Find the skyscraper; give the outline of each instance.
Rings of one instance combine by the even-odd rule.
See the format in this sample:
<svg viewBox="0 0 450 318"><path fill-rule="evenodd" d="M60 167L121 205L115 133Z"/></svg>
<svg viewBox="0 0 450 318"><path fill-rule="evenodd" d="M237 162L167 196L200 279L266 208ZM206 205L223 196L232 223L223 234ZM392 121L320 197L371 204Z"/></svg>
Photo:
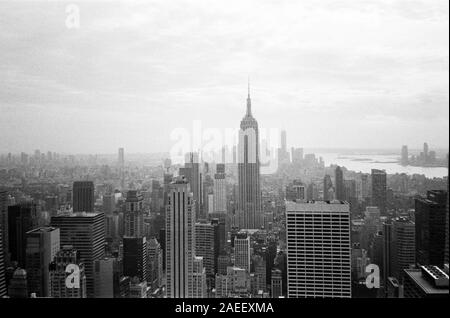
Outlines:
<svg viewBox="0 0 450 318"><path fill-rule="evenodd" d="M408 165L409 161L408 154L408 149L407 145L403 145L401 151L401 164L404 165Z"/></svg>
<svg viewBox="0 0 450 318"><path fill-rule="evenodd" d="M6 296L6 267L4 254L3 240L2 229L0 226L0 298L4 296Z"/></svg>
<svg viewBox="0 0 450 318"><path fill-rule="evenodd" d="M238 203L238 224L241 229L258 229L262 226L261 207L260 172L259 149L259 135L258 124L251 112L251 106L250 91L248 91L247 104L247 111L245 116L240 123L238 153L238 186L239 190Z"/></svg>
<svg viewBox="0 0 450 318"><path fill-rule="evenodd" d="M400 281L402 280L403 270L415 265L415 223L405 218L397 218L392 221L392 235L391 250L390 254L391 258L391 275L395 277Z"/></svg>
<svg viewBox="0 0 450 318"><path fill-rule="evenodd" d="M75 181L73 184L73 212L94 212L94 205L95 201L94 196L94 185L92 181Z"/></svg>
<svg viewBox="0 0 450 318"><path fill-rule="evenodd" d="M203 257L196 256L194 257L193 266L193 298L206 298L207 296L207 290L206 273L205 269L203 265Z"/></svg>
<svg viewBox="0 0 450 318"><path fill-rule="evenodd" d="M60 248L60 233L59 229L51 227L42 227L27 232L26 257L26 265L28 288L29 293L34 293L38 296L43 297L48 297L50 294L49 287L50 281L48 267L53 260Z"/></svg>
<svg viewBox="0 0 450 318"><path fill-rule="evenodd" d="M26 266L26 233L34 228L38 225L38 213L36 203L28 202L10 206L8 208L8 232L9 250L12 261L17 261L20 267L25 268Z"/></svg>
<svg viewBox="0 0 450 318"><path fill-rule="evenodd" d="M445 257L446 221L446 216L447 212L446 208L447 196L448 195L447 191L441 190L435 190L433 191L427 191L427 198L420 198L415 200L415 219L416 241L416 261L422 265L435 265L441 267L443 266Z"/></svg>
<svg viewBox="0 0 450 318"><path fill-rule="evenodd" d="M194 201L196 214L195 218L198 219L201 215L201 208L203 203L203 199L201 185L201 176L200 169L199 154L195 152L190 152L185 155L185 164L184 168L180 168L180 175L183 175L186 179L190 186L190 190L193 194Z"/></svg>
<svg viewBox="0 0 450 318"><path fill-rule="evenodd" d="M124 165L124 148L119 148L118 151L118 163L119 167L123 167Z"/></svg>
<svg viewBox="0 0 450 318"><path fill-rule="evenodd" d="M235 265L235 266L243 269L247 271L247 273L250 273L250 261L251 257L250 252L250 237L246 234L248 233L238 233L234 240Z"/></svg>
<svg viewBox="0 0 450 318"><path fill-rule="evenodd" d="M345 200L345 187L344 185L343 172L342 170L338 165L335 170L335 195L337 200L341 200L341 201Z"/></svg>
<svg viewBox="0 0 450 318"><path fill-rule="evenodd" d="M387 176L385 170L373 169L371 170L372 184L372 205L379 207L381 214L384 215L386 214L387 190L386 179Z"/></svg>
<svg viewBox="0 0 450 318"><path fill-rule="evenodd" d="M121 270L121 260L115 257L104 257L94 262L94 279L95 285L94 289L95 293L95 298L121 298L121 281L123 278Z"/></svg>
<svg viewBox="0 0 450 318"><path fill-rule="evenodd" d="M3 250L5 259L5 261L8 256L9 251L8 250L9 245L8 236L8 192L0 189L0 228L2 231Z"/></svg>
<svg viewBox="0 0 450 318"><path fill-rule="evenodd" d="M143 203L143 199L142 195L138 194L137 191L132 190L127 192L127 197L125 203L126 208L124 214L125 236L130 237L144 237Z"/></svg>
<svg viewBox="0 0 450 318"><path fill-rule="evenodd" d="M125 276L138 277L141 282L147 280L147 262L148 258L147 251L147 242L146 237L123 237L123 272Z"/></svg>
<svg viewBox="0 0 450 318"><path fill-rule="evenodd" d="M306 203L286 202L287 280L289 298L319 297L351 298L351 256L350 233L350 217L349 204L338 201L324 202L320 201Z"/></svg>
<svg viewBox="0 0 450 318"><path fill-rule="evenodd" d="M191 298L193 295L193 264L195 253L195 229L194 231L195 218L194 197L190 190L189 184L185 178L181 177L172 182L168 200L166 216L166 265L167 285L166 290L168 298Z"/></svg>
<svg viewBox="0 0 450 318"><path fill-rule="evenodd" d="M204 221L195 223L195 250L196 256L200 256L204 258L202 262L206 272L207 277L208 285L211 286L211 282L214 278L215 252L215 231L214 225L209 222Z"/></svg>
<svg viewBox="0 0 450 318"><path fill-rule="evenodd" d="M335 199L331 197L334 195L332 193L332 189L333 187L331 178L329 175L325 175L323 183L323 200L326 201Z"/></svg>
<svg viewBox="0 0 450 318"><path fill-rule="evenodd" d="M93 271L94 262L104 256L105 232L105 218L104 213L89 213L79 212L68 215L60 215L51 217L51 226L56 227L60 229L60 242L61 246L66 245L72 245L74 249L79 252L80 260L84 263L86 276L87 297L94 297L94 269Z"/></svg>
<svg viewBox="0 0 450 318"><path fill-rule="evenodd" d="M55 298L87 298L86 285L86 279L84 263L81 262L79 252L70 245L64 245L54 258L54 260L50 263L49 267L50 287L49 285L50 297ZM79 288L69 288L66 284L66 279L69 274L65 271L68 264L74 264L78 266L79 270Z"/></svg>
<svg viewBox="0 0 450 318"><path fill-rule="evenodd" d="M213 189L214 197L214 213L226 213L227 211L226 193L225 164L217 164L216 169L216 173L214 176L214 191Z"/></svg>

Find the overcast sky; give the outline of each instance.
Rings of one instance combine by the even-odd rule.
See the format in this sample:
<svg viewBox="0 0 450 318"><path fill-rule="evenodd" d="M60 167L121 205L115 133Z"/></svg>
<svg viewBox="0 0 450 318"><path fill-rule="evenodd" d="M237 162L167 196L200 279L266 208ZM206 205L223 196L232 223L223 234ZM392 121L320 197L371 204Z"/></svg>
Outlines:
<svg viewBox="0 0 450 318"><path fill-rule="evenodd" d="M66 3L59 1L0 1L0 153L40 150L73 153L112 153L122 146L128 152L154 152L169 151L172 144L170 134L177 126L191 129L193 120L201 120L203 128L236 128L245 113L248 75L250 76L253 113L261 127L287 129L288 146L366 148L400 148L403 143L418 149L426 140L431 148L448 147L449 115L449 25L447 0L401 1L327 1L241 0L101 1L94 4L83 1L74 1L80 8L80 28L66 28Z"/></svg>

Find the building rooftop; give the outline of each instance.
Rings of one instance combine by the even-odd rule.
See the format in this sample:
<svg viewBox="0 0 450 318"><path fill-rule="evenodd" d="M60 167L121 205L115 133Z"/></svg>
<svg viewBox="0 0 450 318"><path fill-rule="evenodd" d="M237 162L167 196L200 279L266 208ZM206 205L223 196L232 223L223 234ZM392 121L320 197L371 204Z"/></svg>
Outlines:
<svg viewBox="0 0 450 318"><path fill-rule="evenodd" d="M412 280L414 281L416 285L420 287L426 294L449 294L449 289L447 284L447 288L440 288L436 287L433 283L425 278L422 272L422 270L418 269L405 269L404 271L407 276Z"/></svg>
<svg viewBox="0 0 450 318"><path fill-rule="evenodd" d="M286 204L286 212L294 212L296 211L301 212L314 212L312 211L321 212L349 212L349 203L345 201L335 200L331 201L303 201L305 202L287 201Z"/></svg>

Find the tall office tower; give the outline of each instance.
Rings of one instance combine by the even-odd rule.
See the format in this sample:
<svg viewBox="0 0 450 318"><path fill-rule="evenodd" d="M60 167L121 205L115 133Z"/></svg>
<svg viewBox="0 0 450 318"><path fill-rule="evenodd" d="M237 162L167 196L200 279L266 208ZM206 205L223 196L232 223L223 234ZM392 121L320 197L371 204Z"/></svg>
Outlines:
<svg viewBox="0 0 450 318"><path fill-rule="evenodd" d="M290 162L289 152L287 150L287 143L286 132L287 131L283 130L281 132L281 146L278 150L278 167L280 167L284 165L291 163Z"/></svg>
<svg viewBox="0 0 450 318"><path fill-rule="evenodd" d="M341 200L341 201L345 200L345 190L344 183L343 172L339 165L337 166L335 170L335 192L336 200Z"/></svg>
<svg viewBox="0 0 450 318"><path fill-rule="evenodd" d="M94 205L95 201L94 196L94 183L91 181L75 181L73 184L73 212L94 212Z"/></svg>
<svg viewBox="0 0 450 318"><path fill-rule="evenodd" d="M11 206L8 207L8 232L9 250L12 262L17 260L19 267L26 268L26 233L34 228L38 226L38 213L36 204L32 203L24 203Z"/></svg>
<svg viewBox="0 0 450 318"><path fill-rule="evenodd" d="M373 169L371 170L372 184L372 205L379 207L381 214L384 215L386 214L387 190L386 181L386 172L383 170Z"/></svg>
<svg viewBox="0 0 450 318"><path fill-rule="evenodd" d="M355 200L356 200L356 181L354 180L344 180L344 189L345 196L344 194L345 200L346 201L350 202L349 203Z"/></svg>
<svg viewBox="0 0 450 318"><path fill-rule="evenodd" d="M148 279L148 283L152 286L153 290L162 286L163 270L163 252L160 244L156 238L151 238L147 243L148 265L149 270L147 275Z"/></svg>
<svg viewBox="0 0 450 318"><path fill-rule="evenodd" d="M446 207L448 192L443 190L427 191L427 198L420 198L415 200L415 213L416 235L416 261L422 265L435 265L441 267L443 266L445 257L446 221L447 208Z"/></svg>
<svg viewBox="0 0 450 318"><path fill-rule="evenodd" d="M286 186L286 195L285 193L286 200L292 201L297 200L307 200L305 186L300 180L296 179L291 183Z"/></svg>
<svg viewBox="0 0 450 318"><path fill-rule="evenodd" d="M2 229L0 226L0 298L7 295L6 294L6 268L5 257L3 241Z"/></svg>
<svg viewBox="0 0 450 318"><path fill-rule="evenodd" d="M27 274L25 270L21 268L17 268L14 272L11 279L10 278L8 289L8 296L11 298L28 298L29 296L27 284Z"/></svg>
<svg viewBox="0 0 450 318"><path fill-rule="evenodd" d="M383 238L383 261L382 266L380 269L382 277L382 281L385 288L385 293L387 292L386 287L388 283L388 279L392 274L392 253L391 248L393 240L392 236L393 230L392 231L393 226L391 221L386 221L388 222L383 223L383 228L382 232Z"/></svg>
<svg viewBox="0 0 450 318"><path fill-rule="evenodd" d="M207 277L208 286L211 287L215 272L214 270L215 260L215 254L217 253L215 250L216 245L215 236L215 226L210 222L203 221L195 223L195 255L203 257L203 265L205 269Z"/></svg>
<svg viewBox="0 0 450 318"><path fill-rule="evenodd" d="M425 142L423 146L423 154L425 159L427 158L429 154L428 151L429 151L429 147L427 143Z"/></svg>
<svg viewBox="0 0 450 318"><path fill-rule="evenodd" d="M60 251L57 252L54 260L50 263L49 267L50 287L49 285L50 297L55 298L87 298L85 267L80 257L79 252L70 245L63 245ZM66 279L70 274L65 272L68 264L74 264L78 266L79 270L79 288L69 288L66 284Z"/></svg>
<svg viewBox="0 0 450 318"><path fill-rule="evenodd" d="M193 294L192 298L206 298L207 296L207 290L206 273L205 269L203 265L203 257L196 256L195 258L194 256L193 267Z"/></svg>
<svg viewBox="0 0 450 318"><path fill-rule="evenodd" d="M230 255L226 254L220 254L217 261L218 263L217 270L217 274L224 275L226 275L227 271L227 267L231 266L232 264L231 258Z"/></svg>
<svg viewBox="0 0 450 318"><path fill-rule="evenodd" d="M291 149L292 161L293 164L298 165L302 163L303 159L303 148L296 148L292 147Z"/></svg>
<svg viewBox="0 0 450 318"><path fill-rule="evenodd" d="M390 256L391 254L391 275L401 281L402 280L403 270L415 265L415 223L405 218L397 218L392 220L391 249Z"/></svg>
<svg viewBox="0 0 450 318"><path fill-rule="evenodd" d="M250 248L250 237L246 234L248 233L238 233L234 240L235 266L244 269L249 273L250 273L250 261L251 257Z"/></svg>
<svg viewBox="0 0 450 318"><path fill-rule="evenodd" d="M319 297L351 298L351 255L350 232L350 217L349 204L338 201L324 202L320 201L306 203L286 202L287 278L287 292L289 298Z"/></svg>
<svg viewBox="0 0 450 318"><path fill-rule="evenodd" d="M214 191L213 189L214 197L214 213L227 213L226 190L226 183L225 164L217 164L216 169L216 173L214 176Z"/></svg>
<svg viewBox="0 0 450 318"><path fill-rule="evenodd" d="M173 174L165 173L163 177L163 196L164 194L163 203L164 207L168 206L167 205L169 191L170 185L173 179Z"/></svg>
<svg viewBox="0 0 450 318"><path fill-rule="evenodd" d="M144 227L143 204L143 197L134 190L127 191L127 197L125 203L124 221L125 229L125 236L130 237L140 237L144 236Z"/></svg>
<svg viewBox="0 0 450 318"><path fill-rule="evenodd" d="M51 227L42 227L27 232L26 257L26 265L28 288L29 293L34 293L39 297L49 297L50 293L49 288L50 279L49 277L48 266L53 260L60 248L60 233L59 229Z"/></svg>
<svg viewBox="0 0 450 318"><path fill-rule="evenodd" d="M202 219L206 219L209 215L209 214L215 212L213 211L214 207L214 196L213 192L214 188L214 182L213 177L212 179L210 175L205 175L205 177L202 183L202 193L203 197L202 200L203 204L202 205L202 211L200 215L197 215L197 220Z"/></svg>
<svg viewBox="0 0 450 318"><path fill-rule="evenodd" d="M125 160L124 159L124 148L119 148L118 151L118 163L119 167L123 167L124 165Z"/></svg>
<svg viewBox="0 0 450 318"><path fill-rule="evenodd" d="M267 288L266 283L266 260L260 255L254 255L251 260L251 266L252 268L251 272L253 272L255 276L255 283L254 290L256 291L256 295L259 291L261 291L265 292Z"/></svg>
<svg viewBox="0 0 450 318"><path fill-rule="evenodd" d="M193 293L192 279L193 275L193 262L195 254L195 231L194 227L195 217L195 212L194 197L190 190L190 186L185 178L180 177L171 183L171 187L169 195L166 216L166 270L167 280L166 287L167 297L172 298L191 298Z"/></svg>
<svg viewBox="0 0 450 318"><path fill-rule="evenodd" d="M323 200L326 201L332 200L335 199L331 196L333 196L333 186L332 181L330 175L325 175L323 182Z"/></svg>
<svg viewBox="0 0 450 318"><path fill-rule="evenodd" d="M404 165L408 165L409 161L408 153L408 149L407 145L403 145L401 151L401 164Z"/></svg>
<svg viewBox="0 0 450 318"><path fill-rule="evenodd" d="M115 197L114 193L108 193L103 195L103 211L105 214L106 215L112 215L115 210Z"/></svg>
<svg viewBox="0 0 450 318"><path fill-rule="evenodd" d="M87 296L90 298L94 296L94 274L93 265L96 260L100 259L104 256L105 234L105 218L104 213L89 213L80 212L67 215L60 215L51 217L51 226L56 227L60 229L60 242L61 246L66 245L72 245L80 254L80 258L85 267L86 280Z"/></svg>
<svg viewBox="0 0 450 318"><path fill-rule="evenodd" d="M367 174L361 174L361 191L362 199L365 200L368 198L370 198L370 189L369 182L368 178L370 176Z"/></svg>
<svg viewBox="0 0 450 318"><path fill-rule="evenodd" d="M194 201L196 214L195 219L197 219L201 214L200 210L203 204L201 177L200 169L199 154L195 152L191 152L186 154L185 159L185 164L184 168L180 168L180 175L184 175L188 182L190 186L190 190L193 194Z"/></svg>
<svg viewBox="0 0 450 318"><path fill-rule="evenodd" d="M277 269L272 269L271 276L271 294L272 298L279 298L281 295L282 297L282 274L281 270Z"/></svg>
<svg viewBox="0 0 450 318"><path fill-rule="evenodd" d="M123 279L121 267L121 259L114 257L104 257L104 258L94 261L94 290L95 298L122 298L121 291L121 282Z"/></svg>
<svg viewBox="0 0 450 318"><path fill-rule="evenodd" d="M225 223L225 217L223 213L222 215L223 217L216 218L212 218L211 221L211 225L213 226L214 230L214 273L216 273L218 269L218 259L220 254L225 250L226 240L227 232L226 234L225 228L226 224Z"/></svg>
<svg viewBox="0 0 450 318"><path fill-rule="evenodd" d="M244 229L258 229L262 226L261 207L260 171L259 150L259 135L258 124L256 120L252 115L251 110L251 106L250 91L248 91L247 104L247 111L245 116L240 123L238 151L238 186L239 190L238 203L238 218L239 228Z"/></svg>
<svg viewBox="0 0 450 318"><path fill-rule="evenodd" d="M449 295L449 279L448 272L446 273L440 268L437 266L428 265L426 266L422 266L418 269L413 269L405 270L403 285L404 285L404 298L443 298L448 299Z"/></svg>
<svg viewBox="0 0 450 318"><path fill-rule="evenodd" d="M147 262L148 258L147 253L147 242L146 237L123 237L123 274L132 278L137 276L141 282L147 280Z"/></svg>
<svg viewBox="0 0 450 318"><path fill-rule="evenodd" d="M2 231L3 250L4 254L5 262L7 258L8 259L9 252L8 247L9 247L8 226L8 192L0 189L0 228Z"/></svg>

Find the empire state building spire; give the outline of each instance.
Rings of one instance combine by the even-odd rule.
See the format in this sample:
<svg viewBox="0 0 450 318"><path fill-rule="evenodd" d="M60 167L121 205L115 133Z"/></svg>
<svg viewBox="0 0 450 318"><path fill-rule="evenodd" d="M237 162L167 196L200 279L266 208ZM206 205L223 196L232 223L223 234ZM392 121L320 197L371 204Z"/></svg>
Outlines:
<svg viewBox="0 0 450 318"><path fill-rule="evenodd" d="M251 111L251 106L250 89L250 82L248 78L248 90L247 105L247 109L246 116L250 117L252 116Z"/></svg>

